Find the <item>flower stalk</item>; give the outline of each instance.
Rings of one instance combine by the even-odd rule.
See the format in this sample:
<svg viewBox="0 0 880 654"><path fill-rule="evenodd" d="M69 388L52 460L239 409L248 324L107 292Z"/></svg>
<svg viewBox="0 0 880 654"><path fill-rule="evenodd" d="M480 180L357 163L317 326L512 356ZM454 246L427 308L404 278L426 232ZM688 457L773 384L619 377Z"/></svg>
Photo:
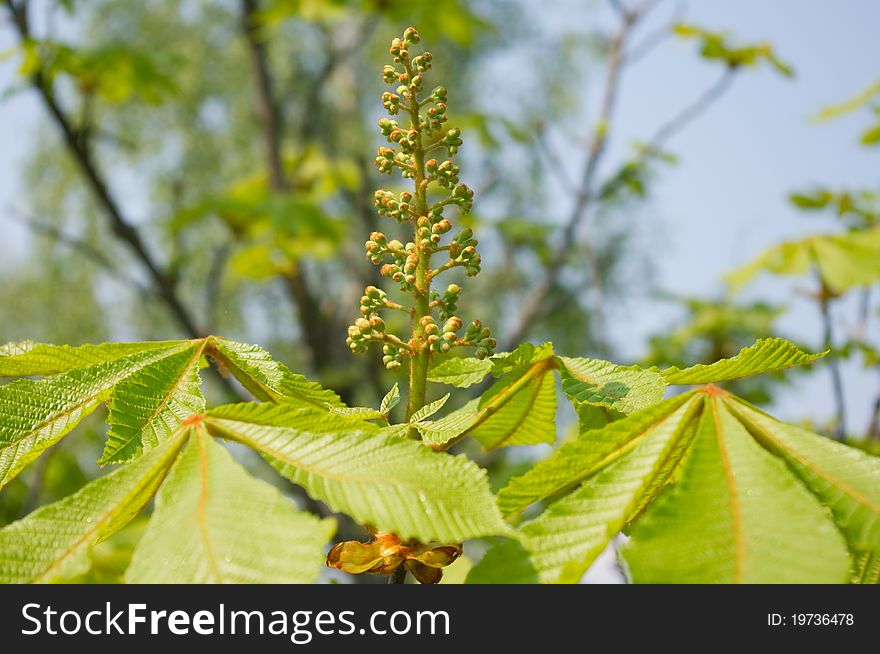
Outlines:
<svg viewBox="0 0 880 654"><path fill-rule="evenodd" d="M390 300L384 291L373 286L367 287L361 301L361 316L349 329L347 343L353 352L362 352L373 342L383 346L383 362L390 371L408 365L409 375L406 421L426 404L428 374L434 357L448 354L455 347L471 347L478 358L485 358L494 352L495 342L489 329L476 320L469 324L463 336L458 335L464 324L456 314L461 287L450 283L442 293L432 289L433 283L442 273L461 267L468 277L480 272L480 258L472 230L464 229L444 243L453 226L445 211L450 207L457 207L460 214L470 212L474 192L459 180L460 169L452 159L462 144L460 129L447 129L447 88L439 86L429 93L424 92L425 77L431 68L432 56L430 52L415 53L411 51L420 41L419 33L411 27L391 43L390 52L393 62L383 68L383 80L397 88L383 93L382 102L390 117L379 119L379 129L390 145L378 148L375 163L381 173L390 175L397 171L406 179L412 180L412 190L398 193L383 189L376 190L375 201L379 214L412 228L412 240L404 244L379 232L372 233L365 245L367 257L380 268L381 275L394 281L407 299L402 302ZM410 334L402 338L388 333L379 312L388 309L410 314ZM411 425L406 432L409 438L420 439L419 431ZM446 254L447 260L432 267L432 256ZM440 161L436 158L445 150L447 159ZM406 117L405 124L398 123L396 116Z"/></svg>

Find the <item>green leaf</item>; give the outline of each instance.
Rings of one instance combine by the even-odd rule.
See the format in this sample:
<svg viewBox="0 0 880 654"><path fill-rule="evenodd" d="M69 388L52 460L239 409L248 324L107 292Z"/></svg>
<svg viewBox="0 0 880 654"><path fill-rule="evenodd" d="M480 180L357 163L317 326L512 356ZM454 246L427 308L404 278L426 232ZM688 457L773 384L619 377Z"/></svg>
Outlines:
<svg viewBox="0 0 880 654"><path fill-rule="evenodd" d="M563 390L574 402L603 406L625 414L629 414L661 401L665 387L664 379L655 372L634 367L626 367L600 360L581 358L558 357Z"/></svg>
<svg viewBox="0 0 880 654"><path fill-rule="evenodd" d="M532 504L550 497L573 487L629 454L643 441L650 439L660 441L673 440L681 435L699 404L695 391L671 398L649 408L620 420L615 421L600 429L586 431L576 440L565 443L550 456L537 464L525 474L514 478L499 493L498 502L503 514L508 516L521 512Z"/></svg>
<svg viewBox="0 0 880 654"><path fill-rule="evenodd" d="M322 520L296 510L295 505L274 487L253 477L232 459L228 451L198 427L194 429L188 446L168 476L156 498L156 508L145 533L135 551L126 575L127 583L315 583L324 563L323 547L335 530L334 520Z"/></svg>
<svg viewBox="0 0 880 654"><path fill-rule="evenodd" d="M793 193L789 195L789 201L797 207L804 210L816 210L825 209L834 198L834 194L827 190L823 189L817 189L809 193Z"/></svg>
<svg viewBox="0 0 880 654"><path fill-rule="evenodd" d="M223 405L210 409L209 413L213 417L262 425L289 427L297 430L315 433L333 433L341 431L360 431L377 432L380 428L373 423L364 421L358 414L350 415L333 411L329 412L313 406L299 406L292 404L267 404L251 402Z"/></svg>
<svg viewBox="0 0 880 654"><path fill-rule="evenodd" d="M700 401L696 398L692 398L664 422L665 427L651 429L635 441L627 453L601 468L578 489L552 504L538 517L522 526L523 541L543 583L576 583L611 540L624 526L628 518L637 510L648 489L657 488L656 479L668 468L666 461L677 449L678 441Z"/></svg>
<svg viewBox="0 0 880 654"><path fill-rule="evenodd" d="M866 145L872 145L880 142L880 124L873 126L861 134L860 139L861 144Z"/></svg>
<svg viewBox="0 0 880 654"><path fill-rule="evenodd" d="M693 25L679 23L673 26L673 32L678 36L685 39L695 39L700 42L701 54L704 58L711 60L719 60L731 68L746 66L753 67L764 61L785 77L792 77L794 72L790 65L784 62L778 57L770 44L765 42L733 45L728 35L722 32L712 31Z"/></svg>
<svg viewBox="0 0 880 654"><path fill-rule="evenodd" d="M74 347L63 345L50 345L24 341L9 343L0 348L0 377L23 376L38 376L66 372L76 369L85 368L98 363L113 361L146 351L162 350L185 345L184 341L151 342L90 344Z"/></svg>
<svg viewBox="0 0 880 654"><path fill-rule="evenodd" d="M814 265L828 288L834 292L841 293L853 288L870 284L880 280L880 267L876 263L880 258L880 227L849 231L841 234L811 236L799 241L786 242L771 247L749 263L729 273L724 277L733 291L737 290L759 273L764 271L782 275L805 275Z"/></svg>
<svg viewBox="0 0 880 654"><path fill-rule="evenodd" d="M379 411L383 416L387 416L393 408L394 408L399 404L401 397L398 384L395 382L391 389L383 398L381 402Z"/></svg>
<svg viewBox="0 0 880 654"><path fill-rule="evenodd" d="M728 403L729 408L746 426L760 444L784 460L790 468L822 502L830 508L838 525L854 548L862 550L880 550L880 459L855 448L838 443L800 428L780 422L749 406L745 402L737 400Z"/></svg>
<svg viewBox="0 0 880 654"><path fill-rule="evenodd" d="M759 446L716 396L710 395L705 400L706 406L692 450L685 462L681 480L656 500L636 523L630 541L624 549L624 557L633 580L639 583L842 583L849 579L850 560L846 544L834 525L827 510L787 469L784 463Z"/></svg>
<svg viewBox="0 0 880 654"><path fill-rule="evenodd" d="M81 575L89 569L89 551L91 546L118 531L145 507L167 474L186 439L187 430L183 430L173 437L138 460L88 484L76 493L60 501L41 508L0 530L0 583L32 583L62 581Z"/></svg>
<svg viewBox="0 0 880 654"><path fill-rule="evenodd" d="M410 418L410 423L417 423L433 415L443 407L450 397L449 392L446 395L422 407L414 412Z"/></svg>
<svg viewBox="0 0 880 654"><path fill-rule="evenodd" d="M330 413L343 416L355 418L366 421L367 420L381 419L385 417L383 413L379 410L368 407L340 407L328 406Z"/></svg>
<svg viewBox="0 0 880 654"><path fill-rule="evenodd" d="M205 348L205 341L199 341L185 349L145 367L128 377L115 387L111 395L107 421L110 426L107 442L99 464L124 462L136 457L144 450L154 447L174 433L183 420L195 414L203 413L205 409L205 399L200 391L199 362Z"/></svg>
<svg viewBox="0 0 880 654"><path fill-rule="evenodd" d="M416 423L425 443L433 447L439 447L459 436L471 436L487 449L513 445L526 445L555 442L556 436L555 416L556 410L556 393L552 372L556 364L552 358L545 358L532 363L517 367L500 379L478 399L470 402L460 409L436 421L423 421Z"/></svg>
<svg viewBox="0 0 880 654"><path fill-rule="evenodd" d="M493 375L499 377L505 374L551 358L553 354L552 343L546 342L539 346L527 342L522 344L510 353L499 353L491 357Z"/></svg>
<svg viewBox="0 0 880 654"><path fill-rule="evenodd" d="M465 584L533 584L538 582L537 573L530 559L528 551L516 540L506 539L490 548L479 562L471 568L465 580Z"/></svg>
<svg viewBox="0 0 880 654"><path fill-rule="evenodd" d="M757 340L753 345L743 349L736 356L709 364L700 364L683 369L672 367L659 371L669 385L683 385L702 384L726 381L782 370L793 366L809 364L825 356L827 352L811 354L800 349L789 341L779 338L763 338Z"/></svg>
<svg viewBox="0 0 880 654"><path fill-rule="evenodd" d="M326 405L344 406L336 393L308 380L303 376L292 372L283 364L274 360L268 352L259 346L243 344L218 337L211 337L209 353L224 367L250 392L258 399L277 402L284 401L312 404L326 409Z"/></svg>
<svg viewBox="0 0 880 654"><path fill-rule="evenodd" d="M875 96L880 95L880 79L861 91L854 97L842 103L822 109L818 114L813 117L813 120L820 121L836 118L845 114L855 111L868 104Z"/></svg>
<svg viewBox="0 0 880 654"><path fill-rule="evenodd" d="M429 370L428 381L450 385L463 388L479 383L489 374L493 367L493 363L490 359L464 358L456 358L452 357L444 360Z"/></svg>
<svg viewBox="0 0 880 654"><path fill-rule="evenodd" d="M880 584L880 552L876 551L854 552L853 559L853 567L851 579L851 583L857 584L872 585Z"/></svg>
<svg viewBox="0 0 880 654"><path fill-rule="evenodd" d="M434 452L415 441L386 435L353 431L320 434L217 417L212 411L205 423L213 434L240 442L268 456L271 463L286 477L305 488L311 496L324 502L334 510L346 513L356 520L407 538L415 537L422 541L459 542L467 538L508 533L509 529L502 520L489 487L485 471L467 458Z"/></svg>
<svg viewBox="0 0 880 654"><path fill-rule="evenodd" d="M19 379L0 387L0 489L44 451L56 443L106 399L114 386L127 377L137 372L145 366L175 353L188 343L168 348L143 352L113 361L102 363L37 380Z"/></svg>

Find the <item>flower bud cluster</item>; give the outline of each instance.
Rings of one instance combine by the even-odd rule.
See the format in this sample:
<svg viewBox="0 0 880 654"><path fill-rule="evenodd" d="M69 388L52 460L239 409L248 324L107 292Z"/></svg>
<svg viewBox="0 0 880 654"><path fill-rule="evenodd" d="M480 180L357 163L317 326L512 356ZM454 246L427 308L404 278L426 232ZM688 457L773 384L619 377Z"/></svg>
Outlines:
<svg viewBox="0 0 880 654"><path fill-rule="evenodd" d="M475 320L468 325L465 333L464 340L470 344L475 344L477 348L475 352L476 357L482 359L492 355L497 344L495 339L491 337L491 331L488 327L484 327L479 320Z"/></svg>
<svg viewBox="0 0 880 654"><path fill-rule="evenodd" d="M364 352L371 341L380 341L384 340L385 334L385 324L382 318L376 312L360 318L356 319L353 325L349 326L346 343L354 353Z"/></svg>
<svg viewBox="0 0 880 654"><path fill-rule="evenodd" d="M381 79L394 88L382 94L382 102L389 116L379 120L379 129L388 144L378 148L374 164L382 174L392 174L396 168L404 178L413 179L416 183L411 191L394 192L382 189L375 191L374 200L378 213L399 223L413 225L413 240L403 244L379 231L373 232L365 243L366 257L380 268L380 274L398 284L400 290L415 297L417 306L427 298L430 312L423 317L417 310L389 301L384 291L373 286L367 287L360 303L360 316L349 329L347 343L354 352L363 352L371 342L383 342L383 364L392 370L402 367L406 356L422 352L445 354L456 346L475 347L477 356L486 357L494 351L495 341L479 321L472 322L461 336L464 323L457 313L461 287L450 283L442 294L429 288L436 276L453 267L461 267L469 277L480 272L481 260L472 230L464 229L453 236L453 223L443 214L446 206L455 205L462 214L470 212L473 202L474 192L460 181L460 170L453 157L462 145L461 130L447 125L448 90L443 85L426 92L426 75L432 69L431 52L413 53L412 48L421 40L416 29L408 28L401 37L393 39L390 49L393 63L384 66ZM418 318L417 328L410 338L403 340L387 333L379 312L387 309L404 310ZM450 261L432 270L432 256L445 251ZM443 149L449 156L432 156ZM439 198L429 205L429 194Z"/></svg>
<svg viewBox="0 0 880 654"><path fill-rule="evenodd" d="M436 291L432 291L430 297L431 305L438 308L439 316L441 320L447 320L456 313L461 287L456 284L450 284L442 296Z"/></svg>

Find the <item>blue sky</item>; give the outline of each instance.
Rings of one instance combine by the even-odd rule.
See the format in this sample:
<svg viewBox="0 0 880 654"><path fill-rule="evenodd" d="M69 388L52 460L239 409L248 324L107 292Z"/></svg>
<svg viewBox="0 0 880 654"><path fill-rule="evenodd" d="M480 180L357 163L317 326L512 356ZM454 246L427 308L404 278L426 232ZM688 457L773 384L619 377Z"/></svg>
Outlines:
<svg viewBox="0 0 880 654"><path fill-rule="evenodd" d="M744 73L723 100L669 144L681 162L660 175L650 203L639 213L645 241L661 245L666 255L657 262L660 285L671 292L693 295L712 295L721 291L720 275L774 243L811 232L838 229L832 219L800 215L787 204L786 193L815 183L853 187L877 185L880 180L880 153L857 147L857 134L866 121L864 114L817 125L808 119L821 107L848 98L880 76L880 2L869 0L736 0L720 1L698 0L685 5L685 19L709 28L727 30L745 40L771 40L781 56L796 68L796 79L786 80L768 68ZM693 43L672 40L627 73L620 99L617 136L612 143L611 158L626 151L632 140L645 137L718 77L718 68L697 58ZM8 266L23 254L28 235L3 215L14 204L21 184L19 170L37 130L51 129L33 94L25 91L0 102L0 253ZM745 295L789 302L791 308L780 324L783 333L818 346L819 324L813 307L793 294L794 283L762 278ZM615 341L626 356L635 357L643 351L644 337L675 317L667 307L636 300L617 311ZM775 410L784 418L825 417L832 411L827 374L817 373L783 394ZM861 431L868 420L868 406L880 388L878 375L865 375L856 361L845 368L850 402L850 422ZM584 20L606 20L611 16L604 10L584 14L582 1L561 0L541 3L543 19L560 26L581 15ZM9 88L16 76L13 62L0 62L0 88ZM676 3L667 1L651 18L655 27L668 20ZM0 27L0 52L14 43L8 28ZM843 315L853 307L841 306Z"/></svg>
<svg viewBox="0 0 880 654"><path fill-rule="evenodd" d="M840 230L833 218L797 212L787 201L787 193L819 184L835 187L874 187L880 185L880 151L858 147L858 135L870 119L864 112L817 124L811 117L822 107L848 99L880 77L880 43L876 29L880 22L880 2L865 0L830 2L815 0L739 0L726 2L701 0L685 3L663 2L643 28L646 33L664 24L682 6L684 20L711 29L727 31L744 42L770 40L781 57L795 68L796 76L789 81L768 67L743 72L724 97L668 145L679 158L678 165L661 173L648 206L641 210L638 223L646 231L643 240L667 253L657 261L658 286L681 295L714 296L724 291L720 276L775 243L811 233ZM693 42L671 39L627 72L619 98L616 139L612 144L611 159L621 155L634 140L646 137L716 80L720 73L718 66L700 59ZM821 326L814 306L795 292L810 287L807 281L777 280L764 276L744 291L743 298L763 298L786 303L790 308L778 325L784 334L819 347ZM783 418L825 418L833 413L828 374L818 371L782 394L774 410ZM642 351L645 335L664 326L675 315L666 307L638 300L622 310L613 324L620 325L616 345L634 358ZM880 389L877 372L866 374L857 360L844 366L850 424L859 431L867 425L870 405ZM552 11L553 3L544 3L543 15L561 25L570 24L580 2L561 3L571 11ZM854 304L843 302L836 312L841 324L853 324ZM876 337L880 328L876 315L869 331ZM599 14L606 23L613 15L605 9Z"/></svg>

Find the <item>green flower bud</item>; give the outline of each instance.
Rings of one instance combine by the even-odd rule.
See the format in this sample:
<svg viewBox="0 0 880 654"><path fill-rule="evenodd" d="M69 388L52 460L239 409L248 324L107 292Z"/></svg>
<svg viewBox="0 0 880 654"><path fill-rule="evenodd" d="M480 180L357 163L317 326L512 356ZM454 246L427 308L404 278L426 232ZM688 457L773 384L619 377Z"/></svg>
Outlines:
<svg viewBox="0 0 880 654"><path fill-rule="evenodd" d="M394 83L398 78L398 72L393 66L389 65L385 65L383 69L383 81L388 84Z"/></svg>
<svg viewBox="0 0 880 654"><path fill-rule="evenodd" d="M412 27L408 27L404 32L403 37L404 42L408 44L414 44L420 42L420 36L416 29Z"/></svg>
<svg viewBox="0 0 880 654"><path fill-rule="evenodd" d="M451 221L444 219L435 224L432 228L432 231L437 234L444 234L450 231L452 227Z"/></svg>
<svg viewBox="0 0 880 654"><path fill-rule="evenodd" d="M385 324L383 320L379 315L373 314L369 319L369 323L371 327L375 330L379 332L385 332Z"/></svg>
<svg viewBox="0 0 880 654"><path fill-rule="evenodd" d="M443 327L442 331L445 333L453 333L458 331L462 326L462 321L458 316L453 316L446 321Z"/></svg>

